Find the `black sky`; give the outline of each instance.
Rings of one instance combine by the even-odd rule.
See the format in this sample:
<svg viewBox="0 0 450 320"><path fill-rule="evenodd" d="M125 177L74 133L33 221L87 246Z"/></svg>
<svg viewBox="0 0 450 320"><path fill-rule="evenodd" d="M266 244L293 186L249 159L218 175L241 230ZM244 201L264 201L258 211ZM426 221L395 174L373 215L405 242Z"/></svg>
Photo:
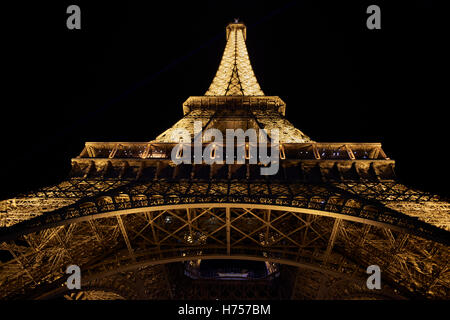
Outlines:
<svg viewBox="0 0 450 320"><path fill-rule="evenodd" d="M118 2L73 0L50 3L20 2L2 8L2 18L8 27L3 28L3 91L1 135L3 139L0 177L1 199L16 193L55 183L66 177L70 168L70 158L77 156L82 149L85 141L150 141L182 116L182 102L192 95L204 95L217 69L225 46L225 25L237 17L247 25L247 45L252 65L258 80L266 95L279 95L287 104L287 118L315 141L358 142L381 142L387 155L395 160L398 177L412 186L448 195L447 144L448 116L444 62L448 56L444 50L449 35L445 31L444 11L433 1L314 1L310 0L282 2L244 1L126 1ZM66 7L75 3L81 7L82 30L66 29ZM366 29L366 7L375 3L381 7L382 30Z"/></svg>

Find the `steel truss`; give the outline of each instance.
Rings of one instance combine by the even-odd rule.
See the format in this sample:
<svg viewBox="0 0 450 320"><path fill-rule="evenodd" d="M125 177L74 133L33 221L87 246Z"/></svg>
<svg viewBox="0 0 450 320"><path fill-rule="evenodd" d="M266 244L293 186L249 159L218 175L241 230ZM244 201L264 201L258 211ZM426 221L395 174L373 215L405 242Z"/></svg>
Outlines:
<svg viewBox="0 0 450 320"><path fill-rule="evenodd" d="M418 298L448 298L450 291L449 249L450 203L439 196L406 187L395 179L394 161L388 158L378 143L316 143L284 118L286 105L278 96L264 96L253 73L245 45L246 31L244 24L234 23L227 26L227 46L219 69L206 95L187 99L183 106L184 118L150 142L88 142L79 156L73 159L70 178L58 184L0 201L0 299L31 298L40 299L62 297L69 299L179 299L190 298L273 299ZM278 174L268 178L260 174L261 163L246 163L175 165L170 159L171 150L180 140L171 134L180 128L192 131L195 121L201 121L202 129L216 127L223 131L228 128L280 129ZM180 262L201 259L231 259L265 261L281 264L280 278L260 281L221 282L197 281L183 276ZM67 278L65 270L69 264L79 265L82 271L82 291L68 292L64 284ZM379 291L368 290L365 284L367 267L374 264L381 268L383 289Z"/></svg>
<svg viewBox="0 0 450 320"><path fill-rule="evenodd" d="M215 203L173 205L125 209L132 202L120 202L124 209L89 215L82 219L68 219L61 225L22 235L11 241L3 242L1 248L10 252L13 258L0 266L2 281L2 296L51 292L57 289L62 290L61 283L65 281L64 267L72 263L82 267L84 281L88 284L94 280L161 264L199 259L216 259L221 258L267 261L293 266L303 270L358 284L366 277L365 268L374 263L382 268L385 282L391 289L406 296L419 293L425 296L447 296L449 287L448 250L444 245L389 226L385 223L371 223L367 220L356 220L349 216L325 213L317 209L290 208L265 204ZM318 292L310 294L323 297L319 287Z"/></svg>

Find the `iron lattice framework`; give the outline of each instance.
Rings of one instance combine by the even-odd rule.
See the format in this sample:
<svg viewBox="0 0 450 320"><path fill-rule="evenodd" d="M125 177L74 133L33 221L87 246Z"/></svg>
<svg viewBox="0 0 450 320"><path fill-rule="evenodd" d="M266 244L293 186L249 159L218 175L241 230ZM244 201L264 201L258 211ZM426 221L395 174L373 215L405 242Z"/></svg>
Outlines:
<svg viewBox="0 0 450 320"><path fill-rule="evenodd" d="M409 188L396 180L394 172L395 162L387 157L379 143L319 143L313 141L284 118L286 104L278 97L264 96L252 71L245 45L246 31L244 24L234 23L227 26L227 44L218 72L205 96L189 98L183 105L184 117L154 140L142 143L118 143L88 142L80 155L72 160L72 169L68 179L58 184L0 201L0 298L5 299L38 299L62 297L69 299L193 299L204 298L279 299L448 298L450 285L449 255L450 203L439 196ZM172 132L181 128L193 131L194 121L201 121L202 128L280 129L280 169L275 176L260 176L261 163L206 164L176 165L169 158L175 143ZM185 277L181 263L201 259L230 259L274 262L280 265L279 277L244 281L195 280ZM75 292L67 291L65 268L72 263L82 268L82 289ZM366 286L366 267L373 264L381 266L383 290L369 290Z"/></svg>

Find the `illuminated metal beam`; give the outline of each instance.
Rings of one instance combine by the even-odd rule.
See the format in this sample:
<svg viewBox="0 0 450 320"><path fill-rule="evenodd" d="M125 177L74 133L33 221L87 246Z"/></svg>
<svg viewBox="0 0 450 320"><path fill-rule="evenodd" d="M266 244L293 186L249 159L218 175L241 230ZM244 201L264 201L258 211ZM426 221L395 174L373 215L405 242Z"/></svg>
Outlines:
<svg viewBox="0 0 450 320"><path fill-rule="evenodd" d="M131 258L132 258L133 261L136 261L135 257L134 252L127 234L126 229L123 223L121 216L116 216L118 224L125 242Z"/></svg>
<svg viewBox="0 0 450 320"><path fill-rule="evenodd" d="M342 222L342 219L335 219L333 226L333 227L325 253L323 257L323 264L326 264L333 248L337 236L339 232L340 227Z"/></svg>
<svg viewBox="0 0 450 320"><path fill-rule="evenodd" d="M227 242L227 254L230 255L231 253L231 227L230 209L228 206L226 209L226 224Z"/></svg>

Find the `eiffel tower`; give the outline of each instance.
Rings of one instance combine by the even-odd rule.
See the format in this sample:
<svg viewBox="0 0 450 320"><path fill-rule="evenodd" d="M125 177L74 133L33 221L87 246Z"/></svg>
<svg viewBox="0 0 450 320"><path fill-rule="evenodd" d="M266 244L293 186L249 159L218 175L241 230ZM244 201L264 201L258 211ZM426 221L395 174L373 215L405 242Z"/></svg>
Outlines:
<svg viewBox="0 0 450 320"><path fill-rule="evenodd" d="M449 299L450 285L449 253L450 207L448 200L433 194L410 188L399 182L394 173L395 162L386 155L380 143L316 143L285 118L286 104L277 96L264 96L252 69L246 47L246 25L236 21L226 26L226 46L217 72L205 96L191 96L183 104L183 117L170 128L150 142L87 142L79 156L71 160L71 171L67 179L60 183L0 201L0 298L4 300L27 299L410 299L418 298ZM173 139L173 133L180 128L193 132L195 121L201 121L203 131L214 127L222 132L230 128L279 130L279 171L274 175L261 175L262 162L252 163L247 155L244 163L199 163L174 165L170 153L179 142ZM65 284L68 277L65 270L71 264L81 268L81 289L69 290ZM381 271L381 289L369 289L367 267L377 264Z"/></svg>

